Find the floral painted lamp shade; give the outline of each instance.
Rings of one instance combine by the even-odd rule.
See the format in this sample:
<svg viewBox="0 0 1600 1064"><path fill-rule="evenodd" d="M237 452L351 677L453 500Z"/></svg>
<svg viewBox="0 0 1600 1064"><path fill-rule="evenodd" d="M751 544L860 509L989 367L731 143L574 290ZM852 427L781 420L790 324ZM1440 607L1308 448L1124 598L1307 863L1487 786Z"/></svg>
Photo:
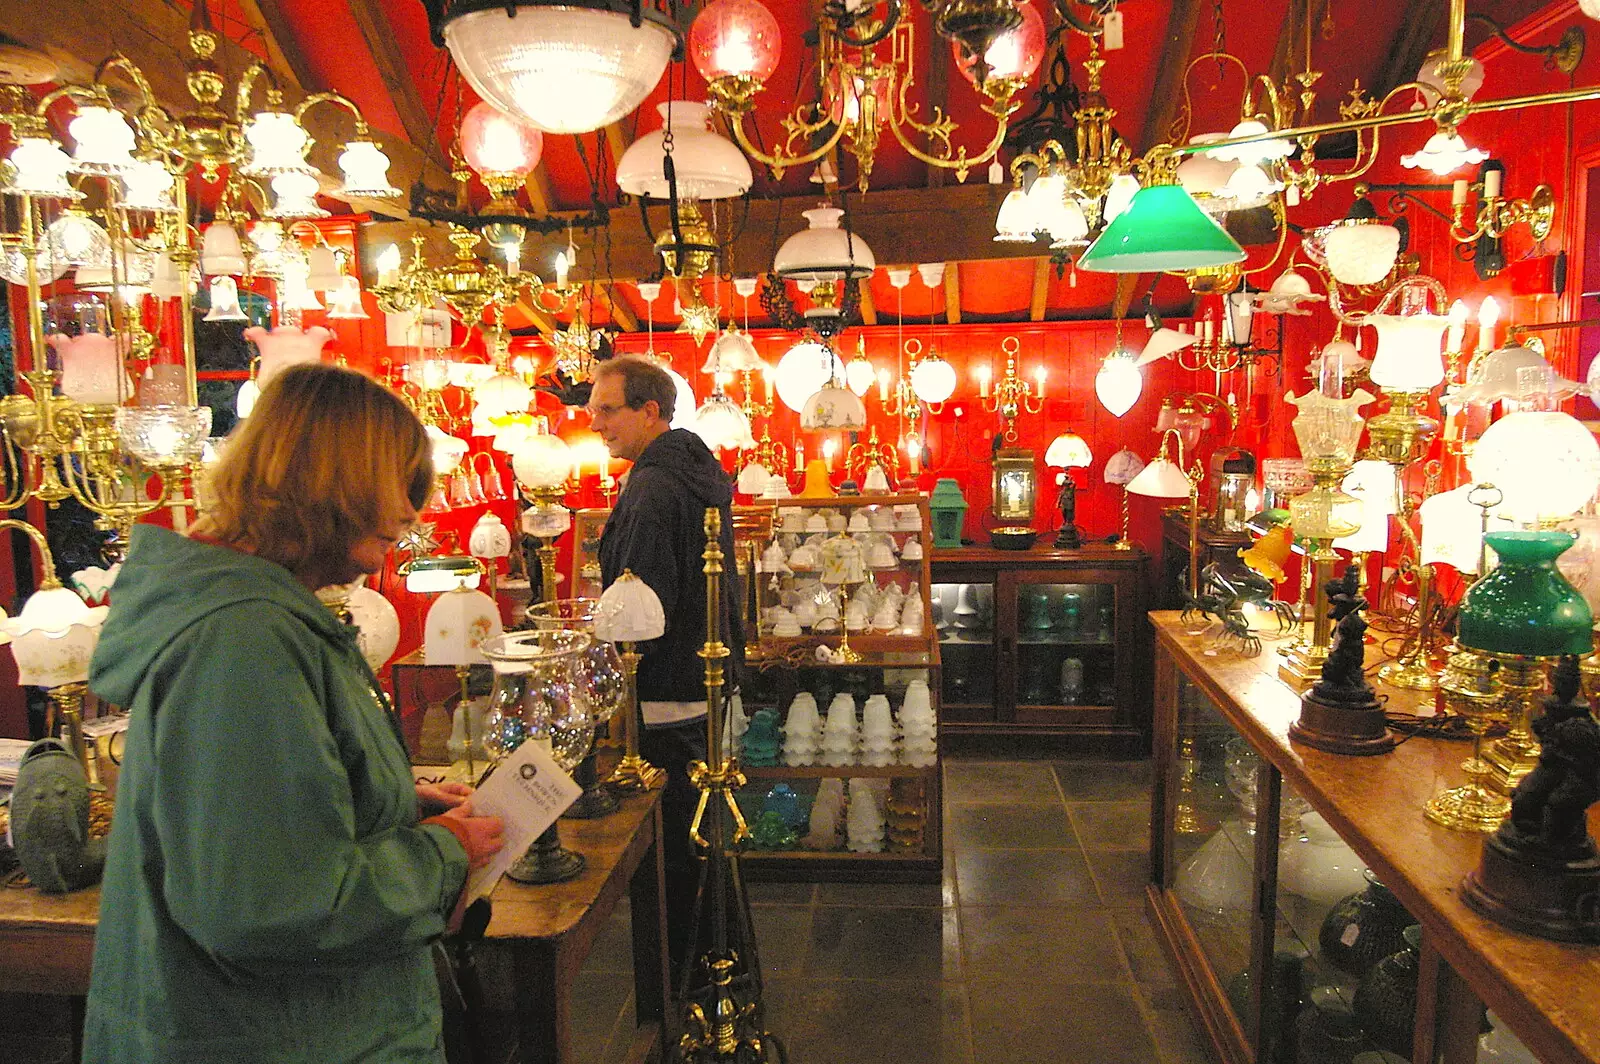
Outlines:
<svg viewBox="0 0 1600 1064"><path fill-rule="evenodd" d="M458 587L441 595L428 610L424 628L424 658L426 664L462 666L485 662L481 647L489 640L501 634L503 630L498 608L493 599L483 592L463 587Z"/></svg>

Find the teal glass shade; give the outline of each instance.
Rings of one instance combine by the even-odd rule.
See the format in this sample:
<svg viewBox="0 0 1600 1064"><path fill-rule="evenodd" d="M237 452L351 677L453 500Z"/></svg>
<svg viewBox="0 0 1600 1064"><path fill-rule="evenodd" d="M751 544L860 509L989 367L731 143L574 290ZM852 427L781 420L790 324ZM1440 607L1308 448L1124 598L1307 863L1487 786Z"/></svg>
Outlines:
<svg viewBox="0 0 1600 1064"><path fill-rule="evenodd" d="M1459 605L1457 639L1464 647L1488 653L1532 656L1587 655L1593 650L1592 613L1581 593L1559 572L1555 560L1577 540L1573 534L1560 531L1507 531L1487 533L1484 540L1498 554L1499 564L1469 589Z"/></svg>
<svg viewBox="0 0 1600 1064"><path fill-rule="evenodd" d="M1096 272L1129 273L1188 270L1241 262L1247 257L1241 246L1196 204L1192 196L1179 185L1158 185L1139 189L1127 210L1117 216L1078 261L1077 268Z"/></svg>

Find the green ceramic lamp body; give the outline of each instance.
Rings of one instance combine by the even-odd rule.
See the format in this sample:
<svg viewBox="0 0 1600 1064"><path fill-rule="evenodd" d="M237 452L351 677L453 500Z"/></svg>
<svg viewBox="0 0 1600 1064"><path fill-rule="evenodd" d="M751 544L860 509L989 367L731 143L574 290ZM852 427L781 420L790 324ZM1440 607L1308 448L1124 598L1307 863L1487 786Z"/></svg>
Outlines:
<svg viewBox="0 0 1600 1064"><path fill-rule="evenodd" d="M1586 655L1592 651L1592 613L1581 593L1559 572L1555 560L1575 542L1576 536L1563 531L1507 531L1487 533L1484 540L1498 554L1499 564L1470 588L1460 603L1458 618L1458 641L1465 647L1488 653L1545 657L1566 654Z"/></svg>
<svg viewBox="0 0 1600 1064"><path fill-rule="evenodd" d="M1146 186L1137 192L1127 210L1115 218L1078 261L1078 268L1097 272L1132 273L1187 270L1225 265L1243 261L1246 256L1240 245L1197 205L1192 196L1178 184Z"/></svg>
<svg viewBox="0 0 1600 1064"><path fill-rule="evenodd" d="M959 482L953 478L939 478L929 499L929 508L932 525L934 547L952 548L961 546L961 532L968 505L961 492Z"/></svg>

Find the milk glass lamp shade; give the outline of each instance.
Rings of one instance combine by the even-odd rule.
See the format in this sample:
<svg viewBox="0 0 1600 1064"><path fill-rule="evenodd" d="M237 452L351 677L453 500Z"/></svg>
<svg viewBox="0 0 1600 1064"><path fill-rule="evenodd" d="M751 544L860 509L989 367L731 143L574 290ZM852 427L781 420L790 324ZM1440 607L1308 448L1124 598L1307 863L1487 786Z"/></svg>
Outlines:
<svg viewBox="0 0 1600 1064"><path fill-rule="evenodd" d="M1513 344L1495 350L1472 364L1466 383L1452 391L1443 401L1454 408L1469 403L1491 404L1506 399L1521 401L1546 395L1559 400L1590 392L1589 386L1561 377L1541 354L1529 347Z"/></svg>
<svg viewBox="0 0 1600 1064"><path fill-rule="evenodd" d="M263 388L282 371L295 364L320 361L322 349L334 336L331 330L319 325L304 329L291 326L280 326L269 331L259 326L253 326L244 330L242 334L245 339L255 344L260 353L260 361L257 376L258 385Z"/></svg>
<svg viewBox="0 0 1600 1064"><path fill-rule="evenodd" d="M673 137L673 157L677 197L681 200L718 200L744 195L754 180L749 162L734 143L709 129L710 109L700 101L675 100L658 104L656 109L662 120L661 126L639 137L625 151L617 164L616 177L619 188L627 194L666 200L673 195L665 174L664 138L669 121Z"/></svg>
<svg viewBox="0 0 1600 1064"><path fill-rule="evenodd" d="M1077 262L1080 269L1100 272L1127 273L1188 270L1241 262L1247 257L1240 245L1197 205L1194 199L1180 185L1159 185L1139 189L1127 210L1116 217Z"/></svg>
<svg viewBox="0 0 1600 1064"><path fill-rule="evenodd" d="M469 551L475 558L496 559L509 557L512 547L510 532L498 515L491 511L485 511L473 526L469 539Z"/></svg>
<svg viewBox="0 0 1600 1064"><path fill-rule="evenodd" d="M1120 485L1127 485L1145 468L1145 463L1136 453L1129 449L1123 449L1115 454L1107 461L1103 474L1104 481L1109 484Z"/></svg>
<svg viewBox="0 0 1600 1064"><path fill-rule="evenodd" d="M841 227L843 209L832 207L818 207L802 212L809 227L789 237L779 249L774 259L774 272L784 279L826 281L849 277L858 278L870 276L876 268L875 256L864 240Z"/></svg>
<svg viewBox="0 0 1600 1064"><path fill-rule="evenodd" d="M573 2L556 4L532 0L516 0L491 7L475 7L451 16L442 28L443 38L464 78L481 98L551 134L582 134L615 122L634 110L658 83L680 38L668 19L649 4L643 5L641 22L635 27L623 4L613 11L598 3Z"/></svg>
<svg viewBox="0 0 1600 1064"><path fill-rule="evenodd" d="M244 272L245 264L241 242L237 229L229 223L214 222L204 230L200 260L201 271L207 275L240 274Z"/></svg>
<svg viewBox="0 0 1600 1064"><path fill-rule="evenodd" d="M271 187L274 199L267 212L268 217L279 219L303 219L329 217L329 212L317 204L315 198L320 189L317 179L312 175L301 173L282 173L271 178Z"/></svg>
<svg viewBox="0 0 1600 1064"><path fill-rule="evenodd" d="M661 637L665 630L664 609L658 596L648 584L626 569L601 595L596 609L593 633L595 637L608 642L643 642Z"/></svg>
<svg viewBox="0 0 1600 1064"><path fill-rule="evenodd" d="M284 173L316 173L305 158L310 141L309 135L291 113L268 111L258 113L246 122L243 131L250 148L250 157L240 169L241 173L252 176L269 176Z"/></svg>
<svg viewBox="0 0 1600 1064"><path fill-rule="evenodd" d="M1258 165L1264 162L1286 158L1294 152L1294 145L1290 140L1272 139L1246 144L1221 146L1207 151L1215 158L1237 162L1243 165ZM1229 132L1226 139L1260 136L1269 132L1268 127L1256 118L1239 121Z"/></svg>
<svg viewBox="0 0 1600 1064"><path fill-rule="evenodd" d="M1331 398L1313 389L1300 397L1287 393L1284 400L1298 408L1292 426L1303 458L1310 469L1342 469L1353 464L1363 425L1360 408L1374 400L1374 395L1361 389L1349 397Z"/></svg>
<svg viewBox="0 0 1600 1064"><path fill-rule="evenodd" d="M1267 292L1254 294L1254 298L1264 313L1279 314L1308 315L1312 312L1304 304L1323 301L1327 296L1311 292L1309 281L1297 271L1290 269L1283 272L1275 279Z"/></svg>
<svg viewBox="0 0 1600 1064"><path fill-rule="evenodd" d="M749 421L737 403L721 392L713 392L694 414L693 429L712 451L741 448L750 431Z"/></svg>
<svg viewBox="0 0 1600 1064"><path fill-rule="evenodd" d="M1091 449L1081 436L1071 431L1058 435L1047 448L1044 458L1045 465L1050 468L1059 468L1088 467L1093 461Z"/></svg>
<svg viewBox="0 0 1600 1064"><path fill-rule="evenodd" d="M345 276L340 281L339 286L330 293L328 315L329 320L367 320L370 316L363 306L359 279L353 276Z"/></svg>
<svg viewBox="0 0 1600 1064"><path fill-rule="evenodd" d="M1130 410L1138 400L1142 391L1142 380L1137 361L1131 351L1119 345L1108 354L1100 366L1095 379L1095 390L1100 403L1115 417L1120 418Z"/></svg>
<svg viewBox="0 0 1600 1064"><path fill-rule="evenodd" d="M443 476L454 472L460 465L469 450L468 443L447 433L432 424L425 428L430 444L435 476Z"/></svg>
<svg viewBox="0 0 1600 1064"><path fill-rule="evenodd" d="M754 496L763 494L766 490L772 476L771 472L760 462L751 462L740 471L736 481L736 488L742 494Z"/></svg>
<svg viewBox="0 0 1600 1064"><path fill-rule="evenodd" d="M1424 500L1419 509L1422 527L1420 558L1423 564L1441 563L1449 565L1464 574L1476 574L1479 570L1484 534L1484 509L1473 502L1473 494L1478 485L1466 484L1455 489L1438 493ZM1510 523L1490 510L1487 528L1492 531L1510 530Z"/></svg>
<svg viewBox="0 0 1600 1064"><path fill-rule="evenodd" d="M358 633L358 644L363 656L374 671L382 668L394 654L400 638L400 624L398 614L393 605L380 593L363 585L351 590L345 606Z"/></svg>
<svg viewBox="0 0 1600 1064"><path fill-rule="evenodd" d="M20 137L8 157L11 168L5 191L20 195L25 194L48 198L76 200L84 196L72 186L67 176L73 167L73 161L54 140L44 137L25 137Z"/></svg>
<svg viewBox="0 0 1600 1064"><path fill-rule="evenodd" d="M1032 244L1035 240L1035 226L1028 194L1019 188L1013 188L1003 200L996 217L996 234L993 239L997 242L1020 243Z"/></svg>
<svg viewBox="0 0 1600 1064"><path fill-rule="evenodd" d="M957 382L956 370L946 361L937 355L930 355L917 363L912 369L910 379L913 393L922 403L939 403L948 400L954 393Z"/></svg>
<svg viewBox="0 0 1600 1064"><path fill-rule="evenodd" d="M474 401L486 414L495 415L527 410L533 398L533 391L520 377L507 373L496 373L472 388Z"/></svg>
<svg viewBox="0 0 1600 1064"><path fill-rule="evenodd" d="M346 144L338 159L343 181L341 195L380 198L392 198L402 195L402 190L393 186L388 177L390 160L375 141L367 139L354 139Z"/></svg>
<svg viewBox="0 0 1600 1064"><path fill-rule="evenodd" d="M83 174L119 174L131 168L135 162L132 156L135 145L135 133L125 118L113 108L101 106L83 106L69 124L68 129L74 141L73 168Z"/></svg>
<svg viewBox="0 0 1600 1064"><path fill-rule="evenodd" d="M1490 533L1484 538L1500 562L1469 589L1458 606L1457 639L1463 646L1493 654L1552 656L1564 654L1588 655L1593 648L1593 616L1585 599L1557 568L1556 560L1577 538L1563 531L1507 531Z"/></svg>
<svg viewBox="0 0 1600 1064"><path fill-rule="evenodd" d="M543 134L539 129L481 100L467 111L461 120L459 136L463 156L470 167L478 174L523 178L537 167L542 156Z"/></svg>
<svg viewBox="0 0 1600 1064"><path fill-rule="evenodd" d="M1505 494L1497 512L1519 522L1528 523L1563 519L1585 507L1600 486L1600 446L1588 428L1570 414L1553 411L1517 411L1504 416L1487 428L1468 458L1468 468L1476 482L1492 484Z"/></svg>
<svg viewBox="0 0 1600 1064"><path fill-rule="evenodd" d="M1327 228L1323 238L1323 252L1328 268L1336 280L1346 285L1359 286L1375 284L1383 280L1393 268L1399 251L1400 233L1396 227L1369 221L1348 221Z"/></svg>
<svg viewBox="0 0 1600 1064"><path fill-rule="evenodd" d="M469 665L485 661L482 651L483 644L502 633L503 628L498 609L493 599L482 591L459 587L439 596L427 613L424 626L424 658L427 665Z"/></svg>
<svg viewBox="0 0 1600 1064"><path fill-rule="evenodd" d="M689 33L688 52L695 67L709 83L724 78L736 78L761 83L770 77L778 65L782 39L778 22L767 8L756 0L715 0L705 6L696 17Z"/></svg>
<svg viewBox="0 0 1600 1064"><path fill-rule="evenodd" d="M1387 549L1389 536L1389 516L1397 511L1395 474L1392 466L1378 461L1366 460L1356 463L1341 483L1341 490L1361 503L1360 529L1351 535L1335 539L1333 547L1356 552L1383 551Z"/></svg>
<svg viewBox="0 0 1600 1064"><path fill-rule="evenodd" d="M206 321L244 321L248 320L239 302L237 284L230 276L217 276L212 279L209 286L210 308L204 319Z"/></svg>
<svg viewBox="0 0 1600 1064"><path fill-rule="evenodd" d="M1166 457L1158 457L1146 466L1125 485L1130 493L1159 498L1188 498L1191 492L1191 483L1181 468Z"/></svg>
<svg viewBox="0 0 1600 1064"><path fill-rule="evenodd" d="M549 433L531 435L522 447L512 454L513 474L523 487L534 490L557 488L564 484L572 467L571 450L563 440Z"/></svg>
<svg viewBox="0 0 1600 1064"><path fill-rule="evenodd" d="M829 383L813 394L806 402L801 412L801 427L809 431L858 431L866 428L866 411L862 399L850 390L835 383Z"/></svg>
<svg viewBox="0 0 1600 1064"><path fill-rule="evenodd" d="M59 585L43 588L30 596L17 617L5 619L0 627L11 647L18 669L18 684L49 688L87 680L89 663L110 607L103 606L90 607L73 591Z"/></svg>
<svg viewBox="0 0 1600 1064"><path fill-rule="evenodd" d="M1448 316L1428 314L1389 315L1373 314L1365 320L1378 331L1378 345L1369 374L1373 383L1386 390L1416 392L1431 390L1443 381L1445 369L1442 354L1442 343L1449 320Z"/></svg>
<svg viewBox="0 0 1600 1064"><path fill-rule="evenodd" d="M1198 333L1187 333L1171 328L1163 327L1152 332L1144 348L1136 360L1136 365L1141 366L1165 358L1169 358L1177 351L1196 343L1200 338Z"/></svg>
<svg viewBox="0 0 1600 1064"><path fill-rule="evenodd" d="M212 410L209 406L156 405L147 407L121 406L116 409L115 423L123 450L146 466L170 468L197 460L210 433Z"/></svg>
<svg viewBox="0 0 1600 1064"><path fill-rule="evenodd" d="M859 397L864 397L871 389L876 380L875 366L859 352L847 365L845 376L846 382L851 391Z"/></svg>
<svg viewBox="0 0 1600 1064"><path fill-rule="evenodd" d="M1469 147L1459 133L1441 131L1432 134L1420 151L1401 156L1401 164L1409 168L1426 170L1438 176L1445 176L1465 166L1478 164L1489 158L1488 151Z"/></svg>
<svg viewBox="0 0 1600 1064"><path fill-rule="evenodd" d="M842 361L828 348L818 343L807 341L795 345L781 357L774 371L774 384L779 399L790 409L798 413L802 411L808 399L830 380L843 378L845 371Z"/></svg>

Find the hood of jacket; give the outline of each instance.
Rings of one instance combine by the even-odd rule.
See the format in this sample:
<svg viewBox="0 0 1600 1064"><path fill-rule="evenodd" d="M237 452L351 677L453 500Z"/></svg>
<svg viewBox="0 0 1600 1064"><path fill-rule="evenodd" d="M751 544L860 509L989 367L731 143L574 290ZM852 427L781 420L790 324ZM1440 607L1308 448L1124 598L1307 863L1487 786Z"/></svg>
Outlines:
<svg viewBox="0 0 1600 1064"><path fill-rule="evenodd" d="M698 434L686 429L672 429L653 440L640 455L629 475L654 467L671 471L702 507L720 507L730 504L733 498L732 481Z"/></svg>
<svg viewBox="0 0 1600 1064"><path fill-rule="evenodd" d="M355 631L344 624L282 566L270 561L180 535L158 525L137 525L132 531L129 551L111 592L111 606L91 664L89 684L95 694L119 706L130 706L150 666L183 630L216 609L244 602L271 602L299 617L313 633L337 645L357 646Z"/></svg>

